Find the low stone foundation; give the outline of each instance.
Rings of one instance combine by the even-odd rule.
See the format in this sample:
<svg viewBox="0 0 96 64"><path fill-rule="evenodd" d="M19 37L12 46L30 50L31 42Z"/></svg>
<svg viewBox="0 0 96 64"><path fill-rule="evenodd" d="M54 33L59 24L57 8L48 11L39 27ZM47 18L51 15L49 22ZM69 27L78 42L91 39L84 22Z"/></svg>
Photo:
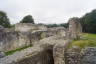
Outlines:
<svg viewBox="0 0 96 64"><path fill-rule="evenodd" d="M80 53L74 52L66 52L65 56L66 60L66 64L81 64L81 58Z"/></svg>

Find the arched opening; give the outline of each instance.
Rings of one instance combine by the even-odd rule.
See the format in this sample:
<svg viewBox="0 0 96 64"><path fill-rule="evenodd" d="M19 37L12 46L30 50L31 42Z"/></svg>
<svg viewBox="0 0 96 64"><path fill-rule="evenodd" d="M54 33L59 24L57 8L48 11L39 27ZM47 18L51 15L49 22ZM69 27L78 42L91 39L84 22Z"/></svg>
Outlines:
<svg viewBox="0 0 96 64"><path fill-rule="evenodd" d="M51 49L47 49L46 52L48 64L54 64L53 54L53 50Z"/></svg>
<svg viewBox="0 0 96 64"><path fill-rule="evenodd" d="M31 57L24 59L17 63L18 64L54 64L53 53L53 48L50 48L46 49L43 51Z"/></svg>
<svg viewBox="0 0 96 64"><path fill-rule="evenodd" d="M44 51L41 53L40 59L41 57L41 62L39 63L44 64L54 64L53 54L53 50L52 49L48 49Z"/></svg>

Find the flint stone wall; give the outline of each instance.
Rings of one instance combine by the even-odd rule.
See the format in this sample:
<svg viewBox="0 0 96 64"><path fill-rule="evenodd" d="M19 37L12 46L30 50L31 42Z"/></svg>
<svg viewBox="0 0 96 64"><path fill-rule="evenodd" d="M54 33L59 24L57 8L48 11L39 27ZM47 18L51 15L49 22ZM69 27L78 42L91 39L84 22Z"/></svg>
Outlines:
<svg viewBox="0 0 96 64"><path fill-rule="evenodd" d="M23 32L17 31L5 29L2 29L0 33L0 50L3 51L8 51L12 50L26 46L30 45L34 45L36 41L38 41L44 38L45 38L56 35L65 36L66 38L65 33L66 35L66 30L63 28L56 28L54 29L53 27L52 29L44 30L38 30L34 31L36 30L29 32L31 31Z"/></svg>
<svg viewBox="0 0 96 64"><path fill-rule="evenodd" d="M28 38L27 34L25 34L17 32L4 32L0 33L0 51L8 51L12 50L26 46L30 44L30 40Z"/></svg>
<svg viewBox="0 0 96 64"><path fill-rule="evenodd" d="M40 43L36 45L34 45L34 46L23 50L19 52L14 53L13 55L7 56L3 58L0 59L0 63L3 64L16 64L14 63L21 64L54 64L54 58L56 57L53 57L53 49L54 45L60 42L61 43L66 43L64 39L62 38L64 37L60 37L52 36L53 37L46 38L39 41ZM54 51L55 53L55 50Z"/></svg>
<svg viewBox="0 0 96 64"><path fill-rule="evenodd" d="M48 49L44 51L39 53L38 54L28 58L22 60L14 64L54 64L53 54L51 53L53 53L52 50L53 49Z"/></svg>
<svg viewBox="0 0 96 64"><path fill-rule="evenodd" d="M96 48L94 47L89 47L82 50L81 51L81 52L70 51L66 51L66 49L70 43L69 41L67 42L65 38L59 36L57 39L57 36L53 36L51 37L40 40L38 44L33 46L33 47L23 50L12 55L7 57L1 58L0 61L2 64L9 64L7 63L12 64L96 64Z"/></svg>
<svg viewBox="0 0 96 64"><path fill-rule="evenodd" d="M66 57L66 64L96 64L96 47L88 47L84 49L80 52L66 52L65 59Z"/></svg>
<svg viewBox="0 0 96 64"><path fill-rule="evenodd" d="M33 43L40 40L41 39L45 38L47 36L42 36L42 34L44 31L28 32L18 32L14 31L12 32L1 32L0 35L0 51L8 51L13 50L19 48L21 48L27 46L35 44Z"/></svg>
<svg viewBox="0 0 96 64"><path fill-rule="evenodd" d="M67 30L66 28L62 27L54 27L52 28L48 28L47 31L50 31L52 34L57 35L64 36L68 36L66 35L68 31Z"/></svg>
<svg viewBox="0 0 96 64"><path fill-rule="evenodd" d="M89 48L86 48L81 52L82 56L81 60L82 59L81 63L84 64L96 64L96 47L87 47Z"/></svg>
<svg viewBox="0 0 96 64"><path fill-rule="evenodd" d="M81 64L81 57L80 53L74 52L66 52L65 57L66 64Z"/></svg>
<svg viewBox="0 0 96 64"><path fill-rule="evenodd" d="M15 26L15 31L26 32L27 32L35 30L47 30L47 27L43 25L38 25L30 23L17 23Z"/></svg>
<svg viewBox="0 0 96 64"><path fill-rule="evenodd" d="M82 27L80 23L77 18L73 18L69 19L69 23L68 21L69 25L69 28L70 36L72 39L76 39L80 38L80 34L82 33Z"/></svg>

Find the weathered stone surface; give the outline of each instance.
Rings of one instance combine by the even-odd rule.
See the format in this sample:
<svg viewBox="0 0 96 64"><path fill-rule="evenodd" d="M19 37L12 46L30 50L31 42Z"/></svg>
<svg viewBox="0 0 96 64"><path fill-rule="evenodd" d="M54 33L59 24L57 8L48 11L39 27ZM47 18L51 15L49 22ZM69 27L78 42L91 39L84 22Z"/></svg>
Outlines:
<svg viewBox="0 0 96 64"><path fill-rule="evenodd" d="M65 64L64 51L65 51L63 45L61 44L62 45L58 44L60 45L55 45L55 47L53 49L53 54L54 60L54 64Z"/></svg>
<svg viewBox="0 0 96 64"><path fill-rule="evenodd" d="M66 36L67 30L66 28L62 27L54 27L52 28L48 28L47 30L49 31L54 35Z"/></svg>
<svg viewBox="0 0 96 64"><path fill-rule="evenodd" d="M96 64L96 48L94 47L87 47L89 48L85 48L82 52L82 61L81 59L82 64Z"/></svg>
<svg viewBox="0 0 96 64"><path fill-rule="evenodd" d="M13 31L14 32L1 32L0 35L0 50L3 51L7 51L11 50L25 46L29 44L30 42L28 38L27 34L22 33Z"/></svg>
<svg viewBox="0 0 96 64"><path fill-rule="evenodd" d="M52 50L55 44L59 43L60 41L61 43L66 43L63 37L59 37L59 36L52 36L52 37L46 38L39 41L39 44L34 45L33 47L30 48L27 48L28 49L22 50L22 51L18 52L10 56L8 56L1 59L0 59L0 62L1 64L14 64L14 63L17 63L17 64L27 64L26 62L28 61L24 62L25 60L24 59L26 59L27 60L27 58L32 58L33 59L33 61L31 61L32 63L28 63L28 64L54 64L53 52L52 52L53 50ZM62 49L62 46L60 44L61 48L60 49L62 49L62 50L64 49L65 50L64 48ZM54 54L54 56L57 56ZM65 47L66 45L64 45ZM40 54L42 54L41 56ZM43 57L43 55L45 56ZM34 57L36 57L35 59ZM46 55L47 55L47 58ZM59 46L58 47L59 47ZM45 52L45 53L44 52ZM64 52L63 52L64 53ZM45 54L45 55L44 54ZM39 56L38 55L39 55ZM58 57L59 58L59 57ZM62 58L63 59L63 58ZM52 62L53 61L53 62ZM62 62L63 62L63 61Z"/></svg>
<svg viewBox="0 0 96 64"><path fill-rule="evenodd" d="M21 24L16 24L15 27L15 32L12 27L12 30L10 27L10 30L6 28L7 29L3 28L1 32L0 30L0 50L3 51L8 51L12 50L26 46L30 45L34 45L34 42L41 40L41 39L56 35L65 36L66 38L66 29L62 27L53 28L51 29L52 28L48 29L44 26L27 23L28 24L24 23L19 23Z"/></svg>
<svg viewBox="0 0 96 64"><path fill-rule="evenodd" d="M66 64L81 64L81 57L80 53L76 52L66 52L65 55L65 60Z"/></svg>
<svg viewBox="0 0 96 64"><path fill-rule="evenodd" d="M80 50L76 47L75 47L71 49L73 51L67 51L67 48L71 42L71 39L76 39L80 37L80 34L82 29L80 23L78 23L76 19L70 19L69 22L69 31L65 28L61 27L47 28L46 27L46 26L37 25L28 23L29 24L24 23L16 24L15 26L15 30L11 31L6 29L5 31L4 28L0 31L0 50L4 51L7 50L7 51L10 50L22 47L23 46L29 45L33 45L33 47L28 48L21 51L17 52L12 55L4 57L5 58L0 58L0 64L96 64L95 62L96 58L95 57L96 49L94 48L89 49L91 48L84 49L86 50L82 52L84 53L80 53ZM91 61L88 60L93 60Z"/></svg>
<svg viewBox="0 0 96 64"><path fill-rule="evenodd" d="M73 18L69 19L69 30L71 38L76 39L80 38L80 33L81 35L82 29L80 22L79 24L78 18Z"/></svg>
<svg viewBox="0 0 96 64"><path fill-rule="evenodd" d="M48 49L43 51L42 51L39 53L35 55L24 59L16 63L17 64L54 64L54 61L52 53L52 49Z"/></svg>
<svg viewBox="0 0 96 64"><path fill-rule="evenodd" d="M4 31L1 31L0 34L0 50L3 51L7 51L12 50L26 46L31 45L34 43L32 42L39 41L41 39L42 39L46 37L45 35L43 38L41 38L41 34L45 31L41 31L29 32L19 32L13 31L9 32L8 30L8 32Z"/></svg>
<svg viewBox="0 0 96 64"><path fill-rule="evenodd" d="M53 49L53 54L54 60L54 64L65 64L65 53L67 49L68 45L69 47L70 41L71 40L65 40L64 43L60 42L55 45Z"/></svg>
<svg viewBox="0 0 96 64"><path fill-rule="evenodd" d="M38 30L47 30L47 27L43 25L38 25L30 23L19 23L15 25L15 31L26 32Z"/></svg>
<svg viewBox="0 0 96 64"><path fill-rule="evenodd" d="M26 29L25 31L21 25L22 25L21 23L19 27L18 25L17 31L9 31L11 30L7 31L3 29L5 28L0 27L2 28L0 32L0 49L1 51L5 50L9 50L16 49L16 48L28 45L33 45L33 47L28 48L21 51L17 52L12 55L4 57L5 56L4 53L0 53L0 64L96 64L96 48L91 48L93 47L86 48L81 52L80 52L81 50L77 47L76 46L69 50L67 50L68 45L72 42L71 41L70 37L74 39L78 38L80 37L81 29L80 24L75 22L75 20L73 19L69 21L69 31L64 28L60 27L54 28L48 28L47 30L39 30L39 28L37 30L36 26L32 28L32 30L27 27L29 26L25 27ZM22 29L24 30L19 31L18 30ZM40 28L41 29L43 27ZM36 31L35 29L36 27Z"/></svg>
<svg viewBox="0 0 96 64"><path fill-rule="evenodd" d="M67 64L96 64L96 47L88 47L84 49L80 52L70 51L66 52L65 58L67 59L65 59L66 63Z"/></svg>

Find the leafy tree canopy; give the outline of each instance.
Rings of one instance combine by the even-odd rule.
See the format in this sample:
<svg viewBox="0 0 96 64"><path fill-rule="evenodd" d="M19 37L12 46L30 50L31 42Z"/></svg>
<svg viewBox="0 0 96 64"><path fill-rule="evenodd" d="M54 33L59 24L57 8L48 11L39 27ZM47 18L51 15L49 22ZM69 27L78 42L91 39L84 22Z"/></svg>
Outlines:
<svg viewBox="0 0 96 64"><path fill-rule="evenodd" d="M5 12L1 11L0 12L0 25L1 25L6 28L9 28L10 27L10 23L8 18Z"/></svg>
<svg viewBox="0 0 96 64"><path fill-rule="evenodd" d="M21 23L33 23L34 25L34 20L32 16L30 15L25 16L22 20L22 21L19 22Z"/></svg>
<svg viewBox="0 0 96 64"><path fill-rule="evenodd" d="M96 33L96 9L92 11L88 13L87 13L82 17L80 19L81 24L83 28L83 32L92 33Z"/></svg>

